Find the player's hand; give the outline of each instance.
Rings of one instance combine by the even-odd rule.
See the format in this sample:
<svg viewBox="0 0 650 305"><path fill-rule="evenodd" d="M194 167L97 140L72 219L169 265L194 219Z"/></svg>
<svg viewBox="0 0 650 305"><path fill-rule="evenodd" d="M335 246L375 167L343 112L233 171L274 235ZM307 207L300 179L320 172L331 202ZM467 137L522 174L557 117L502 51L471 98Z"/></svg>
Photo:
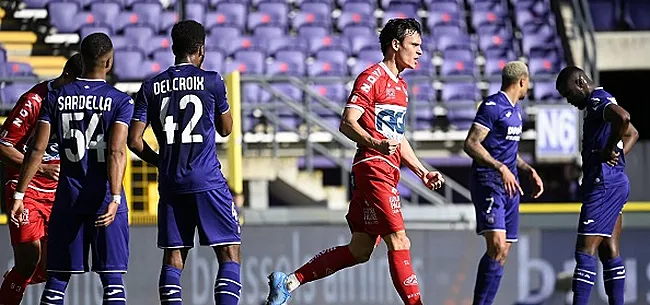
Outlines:
<svg viewBox="0 0 650 305"><path fill-rule="evenodd" d="M384 139L377 145L376 149L383 154L387 155L391 155L396 152L399 143L397 140L391 139Z"/></svg>
<svg viewBox="0 0 650 305"><path fill-rule="evenodd" d="M543 192L544 188L543 183L541 178L533 168L530 168L530 178L533 183L533 189L534 187L533 194L532 198L539 198Z"/></svg>
<svg viewBox="0 0 650 305"><path fill-rule="evenodd" d="M422 177L422 181L425 186L432 190L436 190L441 188L445 181L445 180L441 173L437 171L431 171L427 173Z"/></svg>
<svg viewBox="0 0 650 305"><path fill-rule="evenodd" d="M11 206L9 214L10 222L18 228L21 224L23 220L24 203L22 199L14 199Z"/></svg>
<svg viewBox="0 0 650 305"><path fill-rule="evenodd" d="M38 172L46 177L56 181L60 180L59 179L60 165L58 164L40 164Z"/></svg>
<svg viewBox="0 0 650 305"><path fill-rule="evenodd" d="M502 178L504 187L506 192L511 198L516 196L518 191L523 196L523 191L516 178L512 172L511 172L507 166L503 165L499 168Z"/></svg>
<svg viewBox="0 0 650 305"><path fill-rule="evenodd" d="M619 159L620 153L621 152L618 152L613 149L605 149L601 151L601 158L602 162L606 163L611 166L613 166L617 165Z"/></svg>
<svg viewBox="0 0 650 305"><path fill-rule="evenodd" d="M96 227L106 227L110 225L114 221L118 208L118 203L113 201L109 204L107 208L107 212L104 214L99 216L96 221L95 224Z"/></svg>

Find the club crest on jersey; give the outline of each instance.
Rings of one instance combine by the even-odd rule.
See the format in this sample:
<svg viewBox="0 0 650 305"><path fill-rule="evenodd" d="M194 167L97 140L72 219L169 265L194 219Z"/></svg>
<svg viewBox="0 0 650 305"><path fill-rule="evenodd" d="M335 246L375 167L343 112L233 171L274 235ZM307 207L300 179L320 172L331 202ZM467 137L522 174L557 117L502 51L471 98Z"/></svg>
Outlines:
<svg viewBox="0 0 650 305"><path fill-rule="evenodd" d="M386 98L389 99L395 99L396 95L396 90L393 88L387 88L386 91Z"/></svg>
<svg viewBox="0 0 650 305"><path fill-rule="evenodd" d="M376 124L376 130L387 138L401 141L405 130L405 121L406 107L403 106L379 104L375 106Z"/></svg>

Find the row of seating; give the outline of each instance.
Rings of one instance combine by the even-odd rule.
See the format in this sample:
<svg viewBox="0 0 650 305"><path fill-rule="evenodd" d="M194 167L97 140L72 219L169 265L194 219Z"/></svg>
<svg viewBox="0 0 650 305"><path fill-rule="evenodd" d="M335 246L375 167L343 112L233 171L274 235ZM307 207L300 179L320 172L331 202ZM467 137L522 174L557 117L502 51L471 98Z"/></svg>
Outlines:
<svg viewBox="0 0 650 305"><path fill-rule="evenodd" d="M589 5L594 27L596 31L610 31L622 29L643 30L650 30L650 18L648 18L648 12L650 12L650 1L644 0L589 0Z"/></svg>

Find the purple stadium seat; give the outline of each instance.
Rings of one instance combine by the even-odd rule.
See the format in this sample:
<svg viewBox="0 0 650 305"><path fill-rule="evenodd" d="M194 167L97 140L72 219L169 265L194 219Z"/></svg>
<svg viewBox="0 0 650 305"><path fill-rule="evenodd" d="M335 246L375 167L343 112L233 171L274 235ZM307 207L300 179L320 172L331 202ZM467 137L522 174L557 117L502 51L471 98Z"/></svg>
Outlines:
<svg viewBox="0 0 650 305"><path fill-rule="evenodd" d="M625 0L624 4L625 12L626 19L628 19L633 30L650 30L650 20L648 20L648 12L650 12L650 5L647 1L639 0ZM592 15L592 18L596 24L596 19L600 18L601 15ZM598 13L608 14L602 10ZM606 19L608 15L604 15Z"/></svg>
<svg viewBox="0 0 650 305"><path fill-rule="evenodd" d="M306 39L311 38L320 37L324 37L330 35L330 31L329 27L327 27L319 25L304 25L298 29L298 36Z"/></svg>
<svg viewBox="0 0 650 305"><path fill-rule="evenodd" d="M275 59L278 61L288 62L304 66L305 62L306 56L304 52L300 50L292 50L286 49L288 50L282 50L278 51L275 55Z"/></svg>
<svg viewBox="0 0 650 305"><path fill-rule="evenodd" d="M488 23L482 25L478 28L476 29L476 33L480 36L499 34L500 35L512 36L514 34L510 25L506 23L496 23L492 24Z"/></svg>
<svg viewBox="0 0 650 305"><path fill-rule="evenodd" d="M164 70L173 65L174 65L175 57L173 53L169 50L158 50L153 53L153 60L160 65L161 69Z"/></svg>
<svg viewBox="0 0 650 305"><path fill-rule="evenodd" d="M494 48L500 48L513 49L512 41L512 37L498 34L491 35L484 35L478 37L478 42L479 48L483 51Z"/></svg>
<svg viewBox="0 0 650 305"><path fill-rule="evenodd" d="M84 25L80 30L80 38L82 39L89 35L93 33L103 33L107 35L112 36L113 34L112 28L107 25Z"/></svg>
<svg viewBox="0 0 650 305"><path fill-rule="evenodd" d="M443 35L437 37L436 46L439 51L444 53L449 50L466 50L473 51L475 44L472 40L469 35L465 35L461 34L462 35Z"/></svg>
<svg viewBox="0 0 650 305"><path fill-rule="evenodd" d="M276 15L272 13L260 12L256 12L248 14L247 27L250 30L254 30L256 27L265 25L286 26L286 19L281 19L280 16Z"/></svg>
<svg viewBox="0 0 650 305"><path fill-rule="evenodd" d="M178 13L173 11L163 11L160 18L158 25L158 27L159 31L167 33L170 33L173 26L176 23L180 20Z"/></svg>
<svg viewBox="0 0 650 305"><path fill-rule="evenodd" d="M245 3L226 2L222 2L216 5L217 11L218 12L222 13L227 16L232 16L234 19L234 23L241 28L245 27L247 20L247 14L248 10Z"/></svg>
<svg viewBox="0 0 650 305"><path fill-rule="evenodd" d="M547 39L551 37L546 37L542 35L527 35L522 37L522 52L526 55L530 54L532 49L539 48L543 49L547 49L552 42Z"/></svg>
<svg viewBox="0 0 650 305"><path fill-rule="evenodd" d="M320 37L314 38L309 40L309 53L314 54L321 50L332 49L345 51L347 55L351 52L348 49L349 42L344 37L338 36L326 36L324 37Z"/></svg>
<svg viewBox="0 0 650 305"><path fill-rule="evenodd" d="M492 24L499 24L503 22L502 20L506 18L506 16L499 13L495 11L472 11L472 26L476 29L482 26Z"/></svg>
<svg viewBox="0 0 650 305"><path fill-rule="evenodd" d="M4 66L7 60L7 52L0 44L0 66Z"/></svg>
<svg viewBox="0 0 650 305"><path fill-rule="evenodd" d="M531 10L527 9L519 9L515 11L515 16L516 24L519 28L523 28L526 25L532 23L537 24L541 24L545 23L548 18L548 16L538 16L534 14Z"/></svg>
<svg viewBox="0 0 650 305"><path fill-rule="evenodd" d="M366 26L371 27L375 26L374 19L373 15L366 15L361 13L353 12L342 12L337 21L337 28L342 30L347 27L353 25L362 25Z"/></svg>
<svg viewBox="0 0 650 305"><path fill-rule="evenodd" d="M96 2L91 4L90 11L94 18L95 23L102 24L110 25L114 22L121 11L121 5L116 2Z"/></svg>
<svg viewBox="0 0 650 305"><path fill-rule="evenodd" d="M161 17L162 11L162 7L160 2L139 2L133 4L132 10L140 17L140 22L146 24L151 25L158 30L159 20ZM203 21L203 19L200 20Z"/></svg>
<svg viewBox="0 0 650 305"><path fill-rule="evenodd" d="M256 104L260 102L260 88L258 84L256 83L243 83L242 86L242 102L245 103L252 104Z"/></svg>
<svg viewBox="0 0 650 305"><path fill-rule="evenodd" d="M280 97L274 95L274 93L282 94L284 98L289 98L292 102L302 103L302 90L290 83L275 83L271 84L271 88L279 92L272 92L263 88L260 91L260 99L262 103L271 103L276 102L280 105L285 105L280 101ZM282 113L286 115L290 115L293 113L290 109L288 112ZM283 108L288 108L286 107L280 107Z"/></svg>
<svg viewBox="0 0 650 305"><path fill-rule="evenodd" d="M221 40L227 40L231 38L238 37L241 35L241 29L235 26L230 26L226 25L222 26L219 25L209 28L209 33L206 39L208 44L211 43L215 43Z"/></svg>
<svg viewBox="0 0 650 305"><path fill-rule="evenodd" d="M419 21L420 21L420 19L417 15L416 13L407 11L397 11L387 10L383 13L385 14L382 16L382 21L381 26L385 25L389 20L397 18L401 19L406 18L414 18Z"/></svg>
<svg viewBox="0 0 650 305"><path fill-rule="evenodd" d="M237 18L233 15L227 13L215 11L206 12L204 25L206 29L211 28L215 26L233 26L239 29L237 22Z"/></svg>
<svg viewBox="0 0 650 305"><path fill-rule="evenodd" d="M446 102L455 101L476 101L480 100L481 96L479 91L474 83L446 83L443 87L441 93L441 97L442 101Z"/></svg>
<svg viewBox="0 0 650 305"><path fill-rule="evenodd" d="M85 23L79 18L86 18L91 15L82 13L77 3L71 2L52 2L48 4L48 16L51 24L61 33L74 33Z"/></svg>
<svg viewBox="0 0 650 305"><path fill-rule="evenodd" d="M359 13L365 15L373 15L376 8L371 2L360 1L356 1L354 2L346 2L342 7L342 11L344 12Z"/></svg>
<svg viewBox="0 0 650 305"><path fill-rule="evenodd" d="M589 7L592 17L594 28L597 31L606 31L615 30L617 21L619 12L620 12L618 0L590 0L589 3ZM646 15L647 11L640 11L641 15ZM627 7L631 4L628 0ZM633 10L629 10L630 14Z"/></svg>
<svg viewBox="0 0 650 305"><path fill-rule="evenodd" d="M467 34L467 30L465 29L461 23L454 24L453 22L448 23L450 24L440 25L432 29L432 33L434 37L438 37L444 35L465 35Z"/></svg>
<svg viewBox="0 0 650 305"><path fill-rule="evenodd" d="M165 35L159 35L157 36L153 36L148 39L148 42L143 45L143 49L146 54L151 54L158 50L164 50L165 52L172 53L171 46L171 40Z"/></svg>
<svg viewBox="0 0 650 305"><path fill-rule="evenodd" d="M324 2L303 2L300 6L300 11L303 12L310 13L314 13L320 16L329 16L332 10L331 7L328 3Z"/></svg>
<svg viewBox="0 0 650 305"><path fill-rule="evenodd" d="M335 62L320 60L315 60L312 64L307 67L309 77L310 76L338 76L342 77L347 75L348 73L347 65L345 63Z"/></svg>
<svg viewBox="0 0 650 305"><path fill-rule="evenodd" d="M110 37L112 41L114 50L122 49L139 50L144 52L145 51L139 49L133 42L130 38L122 35L116 35Z"/></svg>
<svg viewBox="0 0 650 305"><path fill-rule="evenodd" d="M225 74L230 73L234 71L239 71L240 73L245 75L250 74L257 75L255 74L260 74L250 68L246 63L235 60L231 61L227 61L225 67L224 72Z"/></svg>
<svg viewBox="0 0 650 305"><path fill-rule="evenodd" d="M285 36L272 39L266 41L266 50L269 55L273 55L280 51L287 50L299 51L305 54L309 48L307 43L305 40L298 37Z"/></svg>
<svg viewBox="0 0 650 305"><path fill-rule="evenodd" d="M413 16L417 15L417 10L421 5L421 4L419 0L411 1L406 1L402 0L394 1L395 0L391 1L387 7L383 6L385 7L387 11L396 11L403 12L408 15Z"/></svg>
<svg viewBox="0 0 650 305"><path fill-rule="evenodd" d="M5 74L10 77L13 76L24 76L26 77L31 76L35 76L32 66L30 64L22 62L13 62L9 61L8 63L7 61L4 67L5 69Z"/></svg>
<svg viewBox="0 0 650 305"><path fill-rule="evenodd" d="M363 50L375 49L379 48L379 39L375 36L350 36L350 42L351 50L353 54L357 54Z"/></svg>
<svg viewBox="0 0 650 305"><path fill-rule="evenodd" d="M557 65L552 61L548 59L540 58L530 58L528 65L530 73L533 76L543 74L554 74L559 72Z"/></svg>
<svg viewBox="0 0 650 305"><path fill-rule="evenodd" d="M556 36L556 30L548 24L529 23L525 25L524 25L522 29L521 28L523 37L524 36L531 35L539 35L547 37Z"/></svg>
<svg viewBox="0 0 650 305"><path fill-rule="evenodd" d="M112 23L114 27L114 32L116 32L120 31L126 27L127 26L132 25L136 25L140 23L140 19L139 15L133 12L125 11L121 11L118 15L116 20Z"/></svg>
<svg viewBox="0 0 650 305"><path fill-rule="evenodd" d="M479 12L493 12L498 15L501 16L508 12L507 5L506 1L475 1L472 5L472 11L474 12L478 11Z"/></svg>
<svg viewBox="0 0 650 305"><path fill-rule="evenodd" d="M432 11L428 13L427 26L430 30L440 25L455 24L459 24L464 22L462 17L460 13L456 12L448 12Z"/></svg>
<svg viewBox="0 0 650 305"><path fill-rule="evenodd" d="M48 0L24 0L23 2L25 3L26 7L31 9L34 8L45 8L48 3L52 1Z"/></svg>
<svg viewBox="0 0 650 305"><path fill-rule="evenodd" d="M348 57L346 52L342 50L332 49L324 49L317 52L316 52L315 56L317 60L322 60L326 61L339 62L345 63L346 62Z"/></svg>
<svg viewBox="0 0 650 305"><path fill-rule="evenodd" d="M0 92L2 96L2 103L6 105L14 105L24 93L33 87L37 83L22 82L16 83L6 84L4 88Z"/></svg>
<svg viewBox="0 0 650 305"><path fill-rule="evenodd" d="M555 82L535 82L533 90L533 96L536 101L559 100L564 99L557 91L555 86Z"/></svg>
<svg viewBox="0 0 650 305"><path fill-rule="evenodd" d="M149 26L145 25L137 25L125 27L124 32L124 36L128 38L134 45L136 47L145 52L145 56L147 54L146 50L150 50L152 42L150 40L151 37L153 37L155 32L154 29ZM163 42L158 41L159 45Z"/></svg>
<svg viewBox="0 0 650 305"><path fill-rule="evenodd" d="M440 72L441 76L473 76L477 74L477 69L473 60L470 61L458 59L445 59L442 65Z"/></svg>
<svg viewBox="0 0 650 305"><path fill-rule="evenodd" d="M375 50L364 50L359 52L357 56L358 61L359 60L364 60L371 61L377 63L383 60L383 56L382 52L378 49L373 49Z"/></svg>
<svg viewBox="0 0 650 305"><path fill-rule="evenodd" d="M410 107L415 118L415 126L409 126L413 130L428 130L432 129L433 125L433 120L435 117L433 110L434 110L434 104L425 100L423 101L415 101ZM407 121L410 125L411 122L407 115Z"/></svg>
<svg viewBox="0 0 650 305"><path fill-rule="evenodd" d="M282 20L287 20L288 16L289 8L287 4L282 2L263 2L258 5L258 11L275 15Z"/></svg>
<svg viewBox="0 0 650 305"><path fill-rule="evenodd" d="M343 36L351 37L356 36L369 36L378 37L378 33L374 28L367 26L358 26L352 25L342 29L342 32Z"/></svg>
<svg viewBox="0 0 650 305"><path fill-rule="evenodd" d="M465 61L474 61L474 56L471 50L461 49L449 49L443 53L443 58L446 62L446 60Z"/></svg>
<svg viewBox="0 0 650 305"><path fill-rule="evenodd" d="M224 51L226 56L230 56L239 50L258 49L263 49L260 41L249 36L241 36L237 37L233 37L226 40L224 39L220 39L213 42L220 48L220 49Z"/></svg>
<svg viewBox="0 0 650 305"><path fill-rule="evenodd" d="M459 130L468 130L471 126L475 117L477 108L475 102L468 103L462 102L460 103L446 104L447 110L447 117L449 121L452 126Z"/></svg>
<svg viewBox="0 0 650 305"><path fill-rule="evenodd" d="M298 29L304 26L314 25L325 26L329 26L331 19L328 14L317 13L313 12L298 12L292 20L292 26L294 29Z"/></svg>
<svg viewBox="0 0 650 305"><path fill-rule="evenodd" d="M252 74L262 74L264 70L265 57L264 53L260 51L250 50L239 50L234 55L235 60L246 65L248 73L249 71Z"/></svg>
<svg viewBox="0 0 650 305"><path fill-rule="evenodd" d="M425 54L419 57L418 62L414 70L408 69L404 70L402 73L403 76L406 77L414 75L421 76L434 76L435 72L435 69L431 61L431 57Z"/></svg>
<svg viewBox="0 0 650 305"><path fill-rule="evenodd" d="M281 75L288 76L305 76L305 71L304 62L296 61L291 62L289 61L275 60L277 61L266 63L266 75L271 76Z"/></svg>
<svg viewBox="0 0 650 305"><path fill-rule="evenodd" d="M488 76L494 76L501 75L501 72L509 60L506 58L486 58L485 71L485 75Z"/></svg>
<svg viewBox="0 0 650 305"><path fill-rule="evenodd" d="M310 86L312 90L313 90L318 94L328 99L337 104L341 105L345 103L348 93L343 83L317 83Z"/></svg>
<svg viewBox="0 0 650 305"><path fill-rule="evenodd" d="M253 30L253 34L257 39L270 40L277 39L285 36L285 31L284 27L272 25L259 25Z"/></svg>
<svg viewBox="0 0 650 305"><path fill-rule="evenodd" d="M194 20L198 22L203 24L205 19L206 9L206 8L203 4L199 3L186 3L185 6L185 20Z"/></svg>
<svg viewBox="0 0 650 305"><path fill-rule="evenodd" d="M409 95L413 97L414 101L422 101L433 102L437 99L436 95L436 91L433 87L431 83L427 82L415 82L409 87L410 93Z"/></svg>
<svg viewBox="0 0 650 305"><path fill-rule="evenodd" d="M460 1L452 0L424 0L429 12L461 12L461 6L465 4L460 4Z"/></svg>
<svg viewBox="0 0 650 305"><path fill-rule="evenodd" d="M203 65L203 69L211 71L215 71L220 72L223 70L224 66L224 60L225 62L224 56L221 52L217 51L206 51L205 59Z"/></svg>
<svg viewBox="0 0 650 305"><path fill-rule="evenodd" d="M142 65L145 61L145 57L143 53L139 51L135 50L116 50L114 56L119 59L114 62L113 72L117 79L121 81L130 80L142 80L146 75L150 71L143 69Z"/></svg>
<svg viewBox="0 0 650 305"><path fill-rule="evenodd" d="M377 63L377 62L365 60L357 60L351 69L351 75L356 76L363 72L364 71L371 66Z"/></svg>
<svg viewBox="0 0 650 305"><path fill-rule="evenodd" d="M492 82L494 83L489 83L487 91L487 96L494 94L500 91L501 89L501 83L499 82Z"/></svg>

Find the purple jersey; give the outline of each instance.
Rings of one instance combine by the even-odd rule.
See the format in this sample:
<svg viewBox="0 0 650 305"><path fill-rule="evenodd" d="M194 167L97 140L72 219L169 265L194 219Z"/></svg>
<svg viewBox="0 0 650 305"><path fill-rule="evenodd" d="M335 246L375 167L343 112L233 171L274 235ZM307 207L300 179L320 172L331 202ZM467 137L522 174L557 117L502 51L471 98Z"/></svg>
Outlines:
<svg viewBox="0 0 650 305"><path fill-rule="evenodd" d="M128 125L133 112L133 101L130 96L116 89L101 79L79 79L75 81L49 93L41 109L39 121L50 123L52 132L56 135L60 155L61 165L60 177L57 192L56 205L66 205L77 213L86 214L100 214L105 213L106 207L111 200L110 185L108 179L107 157L106 153L109 136L115 123ZM126 204L120 204L118 212L126 211ZM126 201L122 191L123 203Z"/></svg>
<svg viewBox="0 0 650 305"><path fill-rule="evenodd" d="M584 117L582 151L583 173L583 186L590 187L602 185L609 186L614 186L628 183L628 179L625 173L625 157L623 151L623 142L619 141L615 149L620 153L618 164L612 167L601 161L600 152L606 145L611 132L611 124L604 119L604 109L611 104L617 104L615 98L607 92L601 87L597 87L592 93L589 98Z"/></svg>
<svg viewBox="0 0 650 305"><path fill-rule="evenodd" d="M518 149L522 127L522 119L520 106L511 102L506 94L502 91L488 97L479 107L474 122L474 124L489 131L482 144L489 154L498 161L504 164L516 175L517 171L516 166ZM473 171L480 174L497 174L495 170L480 164L474 161L472 165Z"/></svg>
<svg viewBox="0 0 650 305"><path fill-rule="evenodd" d="M229 109L224 81L218 72L205 71L191 64L180 64L170 68L143 83L137 95L133 119L150 124L160 146L159 182L159 191L177 194L197 193L218 188L227 188L227 184L220 170L221 166L217 158L216 143L215 115L227 113Z"/></svg>

